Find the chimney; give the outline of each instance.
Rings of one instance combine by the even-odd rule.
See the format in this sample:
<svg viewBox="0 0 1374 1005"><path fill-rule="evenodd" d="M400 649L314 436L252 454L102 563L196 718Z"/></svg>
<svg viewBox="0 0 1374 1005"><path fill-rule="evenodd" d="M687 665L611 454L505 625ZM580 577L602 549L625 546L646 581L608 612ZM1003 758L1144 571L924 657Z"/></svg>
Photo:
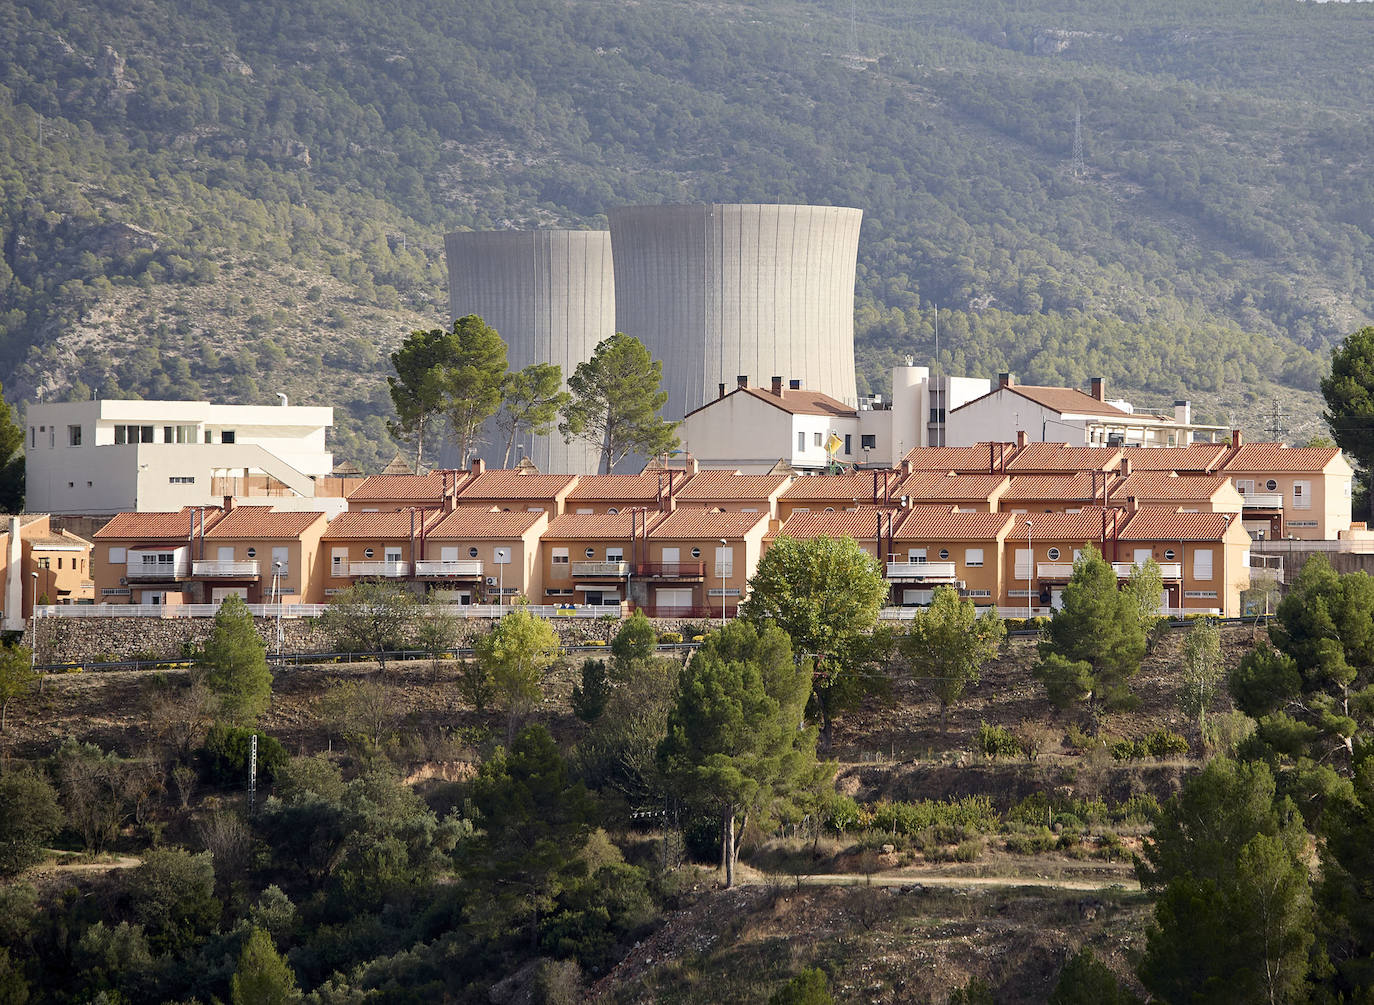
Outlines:
<svg viewBox="0 0 1374 1005"><path fill-rule="evenodd" d="M724 398L726 391L726 384L722 381L718 386L718 398Z"/></svg>
<svg viewBox="0 0 1374 1005"><path fill-rule="evenodd" d="M1132 495L1127 497L1127 510L1131 513L1136 513L1139 509L1138 497Z"/></svg>
<svg viewBox="0 0 1374 1005"><path fill-rule="evenodd" d="M1240 448L1243 444L1243 438L1241 430L1232 430L1231 439L1231 446L1234 448Z"/></svg>
<svg viewBox="0 0 1374 1005"><path fill-rule="evenodd" d="M1130 477L1132 465L1130 457L1122 457L1120 465L1120 473L1122 477Z"/></svg>
<svg viewBox="0 0 1374 1005"><path fill-rule="evenodd" d="M774 395L780 398L784 397L783 377L774 375L771 379L771 390Z"/></svg>
<svg viewBox="0 0 1374 1005"><path fill-rule="evenodd" d="M223 511L226 515L234 510L235 506L235 497L232 495L227 495L223 497Z"/></svg>
<svg viewBox="0 0 1374 1005"><path fill-rule="evenodd" d="M1091 378L1091 395L1094 399L1105 402L1106 384L1104 377L1099 376Z"/></svg>
<svg viewBox="0 0 1374 1005"><path fill-rule="evenodd" d="M999 388L1006 388L1015 386L1015 376L1010 372L1000 372L998 378Z"/></svg>
<svg viewBox="0 0 1374 1005"><path fill-rule="evenodd" d="M789 388L792 390L800 390L802 386L802 380L794 378L789 381Z"/></svg>
<svg viewBox="0 0 1374 1005"><path fill-rule="evenodd" d="M483 474L485 470L485 463L483 459L479 458L472 458L470 465L470 470L472 475L477 476Z"/></svg>
<svg viewBox="0 0 1374 1005"><path fill-rule="evenodd" d="M1187 425L1191 423L1191 402L1186 400L1176 400L1173 406L1175 423L1181 425Z"/></svg>
<svg viewBox="0 0 1374 1005"><path fill-rule="evenodd" d="M737 380L737 387L742 389L748 387L748 375L737 375L736 382Z"/></svg>
<svg viewBox="0 0 1374 1005"><path fill-rule="evenodd" d="M1026 447L1028 443L1028 436L1026 430L1018 430L1016 434L1016 445L1018 449Z"/></svg>

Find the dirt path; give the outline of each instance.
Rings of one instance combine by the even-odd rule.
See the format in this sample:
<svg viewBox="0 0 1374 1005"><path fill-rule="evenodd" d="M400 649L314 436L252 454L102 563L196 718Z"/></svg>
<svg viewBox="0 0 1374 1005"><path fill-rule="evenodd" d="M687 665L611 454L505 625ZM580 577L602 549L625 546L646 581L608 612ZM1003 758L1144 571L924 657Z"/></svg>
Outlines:
<svg viewBox="0 0 1374 1005"><path fill-rule="evenodd" d="M118 856L109 860L90 862L72 862L64 864L48 863L36 867L36 871L44 873L83 873L100 872L138 867L143 864L142 859L134 856Z"/></svg>
<svg viewBox="0 0 1374 1005"><path fill-rule="evenodd" d="M1046 876L961 876L914 872L878 872L870 876L862 874L820 874L797 876L760 875L736 876L737 885L766 886L771 884L811 886L880 886L884 887L925 886L955 888L1002 888L1035 887L1074 891L1093 891L1115 889L1134 892L1140 889L1138 881L1127 875L1098 877L1075 877L1053 878Z"/></svg>

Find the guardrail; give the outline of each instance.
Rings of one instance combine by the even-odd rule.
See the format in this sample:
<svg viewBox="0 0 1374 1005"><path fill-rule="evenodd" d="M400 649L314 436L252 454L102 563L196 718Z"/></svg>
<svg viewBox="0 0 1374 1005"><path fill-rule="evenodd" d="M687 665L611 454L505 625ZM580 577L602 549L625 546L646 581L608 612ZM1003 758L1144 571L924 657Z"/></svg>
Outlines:
<svg viewBox="0 0 1374 1005"><path fill-rule="evenodd" d="M35 616L41 618L124 618L141 617L167 619L215 617L219 604L106 604L88 605L48 605L35 608ZM579 618L622 617L623 607L615 605L490 605L426 604L417 609L422 616L427 612L448 614L457 617L482 619L503 617L516 610L524 610L536 616L552 618ZM248 610L254 617L293 619L319 617L329 610L332 605L318 604L248 604Z"/></svg>

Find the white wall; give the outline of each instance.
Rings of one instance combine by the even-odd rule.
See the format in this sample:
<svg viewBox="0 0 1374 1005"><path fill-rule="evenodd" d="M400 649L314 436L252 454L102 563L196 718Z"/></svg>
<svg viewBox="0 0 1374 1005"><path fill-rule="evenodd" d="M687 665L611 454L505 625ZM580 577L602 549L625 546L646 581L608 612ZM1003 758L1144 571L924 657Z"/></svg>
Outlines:
<svg viewBox="0 0 1374 1005"><path fill-rule="evenodd" d="M946 444L950 446L970 446L981 442L1013 440L1017 430L1025 430L1030 441L1046 441L1082 445L1086 444L1086 432L1081 422L1061 420L1057 413L1013 392L1002 391L947 413Z"/></svg>

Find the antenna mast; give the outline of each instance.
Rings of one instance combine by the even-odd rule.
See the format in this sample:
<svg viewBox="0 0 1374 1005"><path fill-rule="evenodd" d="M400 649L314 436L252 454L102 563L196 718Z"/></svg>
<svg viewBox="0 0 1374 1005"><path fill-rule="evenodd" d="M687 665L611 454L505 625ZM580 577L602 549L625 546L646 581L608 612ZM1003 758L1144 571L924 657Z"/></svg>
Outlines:
<svg viewBox="0 0 1374 1005"><path fill-rule="evenodd" d="M1082 178L1085 173L1084 158L1081 125L1081 114L1079 108L1076 104L1075 109L1073 142L1072 151L1072 173L1075 178Z"/></svg>

